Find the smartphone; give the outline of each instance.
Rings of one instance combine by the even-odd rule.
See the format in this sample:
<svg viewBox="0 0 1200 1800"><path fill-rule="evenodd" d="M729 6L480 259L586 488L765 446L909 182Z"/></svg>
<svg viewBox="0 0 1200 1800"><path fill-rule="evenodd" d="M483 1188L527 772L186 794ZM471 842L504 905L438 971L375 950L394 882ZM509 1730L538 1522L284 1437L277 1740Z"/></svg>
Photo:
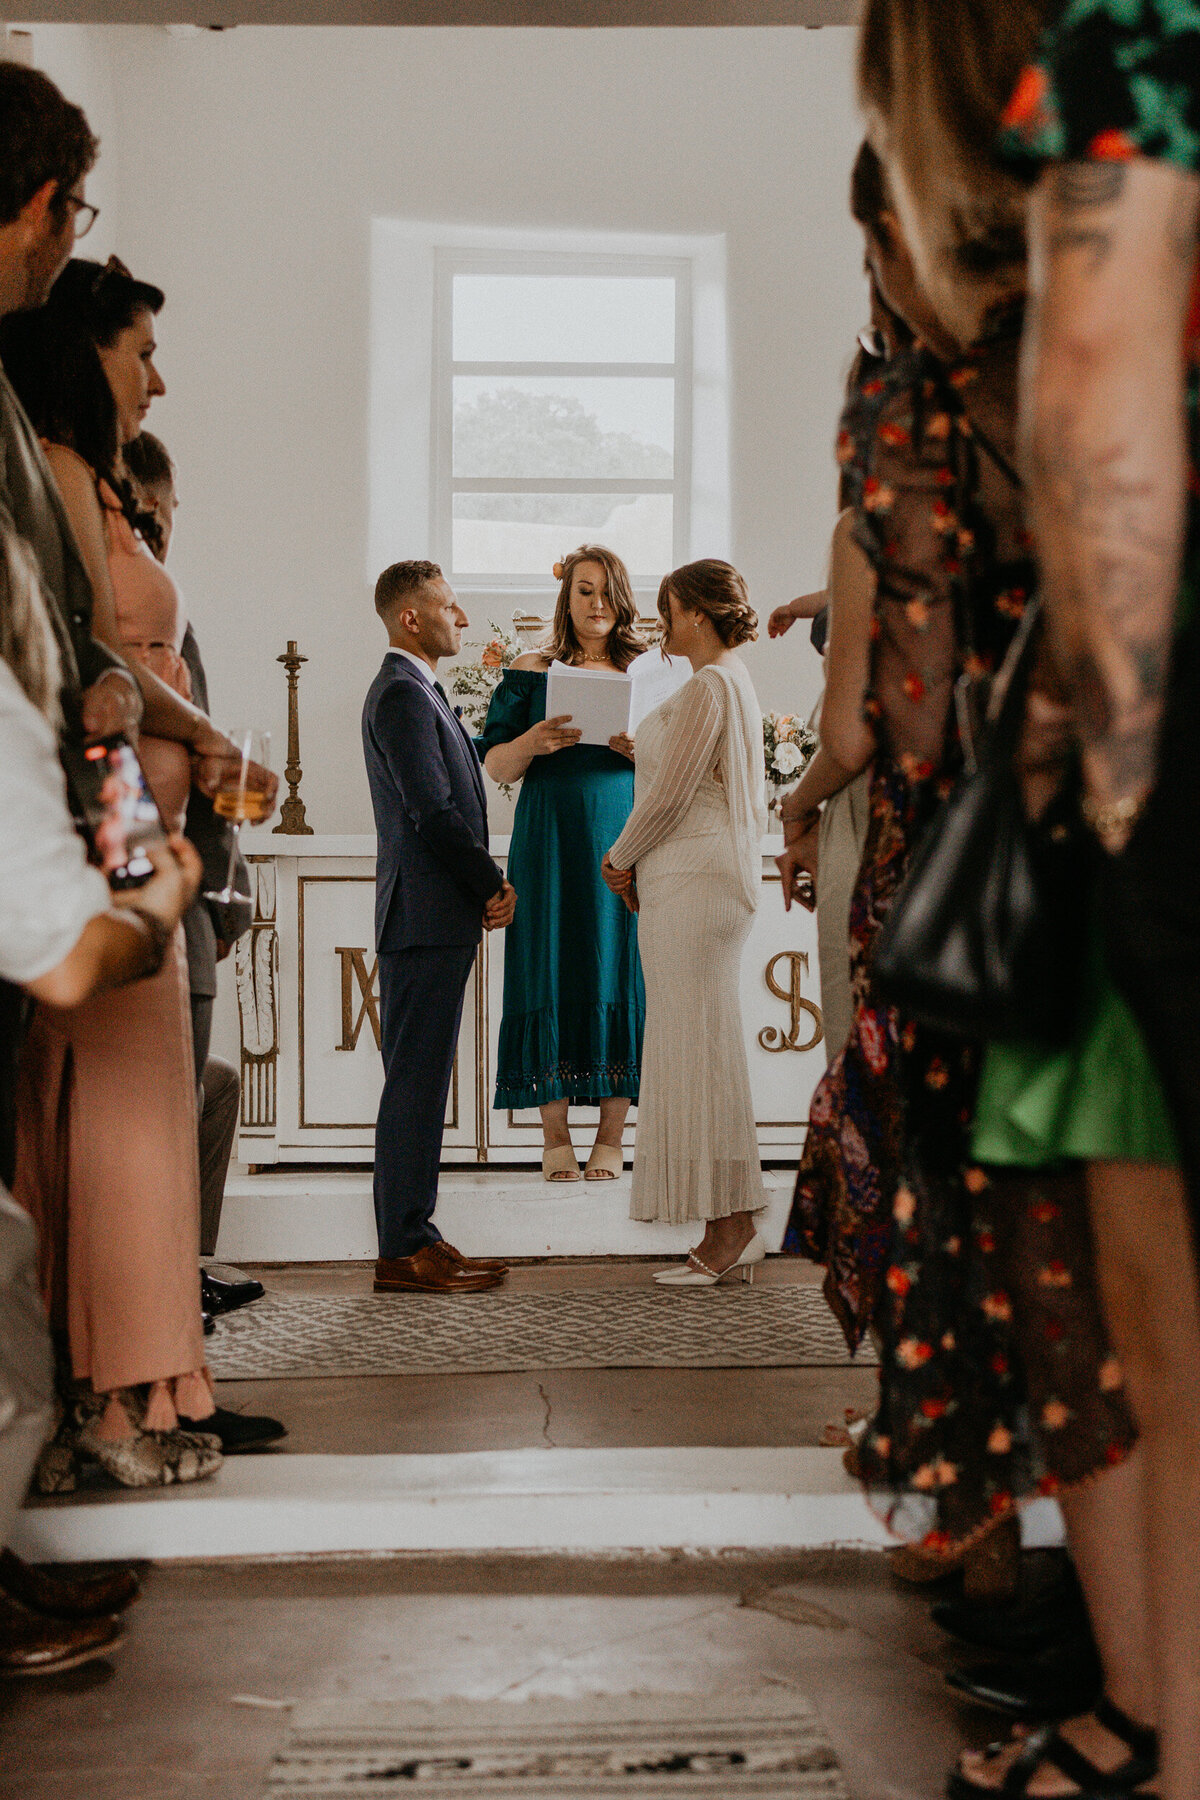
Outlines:
<svg viewBox="0 0 1200 1800"><path fill-rule="evenodd" d="M125 736L114 735L86 744L69 744L64 754L73 811L90 850L92 860L101 868L114 892L140 886L150 879L154 871L147 850L166 842L167 833L135 749Z"/></svg>

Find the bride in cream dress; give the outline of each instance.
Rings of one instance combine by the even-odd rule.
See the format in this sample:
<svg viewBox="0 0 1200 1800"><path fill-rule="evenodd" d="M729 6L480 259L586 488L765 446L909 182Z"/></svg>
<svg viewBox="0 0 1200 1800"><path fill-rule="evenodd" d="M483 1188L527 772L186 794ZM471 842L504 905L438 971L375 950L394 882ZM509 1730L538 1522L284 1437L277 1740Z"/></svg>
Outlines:
<svg viewBox="0 0 1200 1800"><path fill-rule="evenodd" d="M692 662L694 677L645 719L636 735L635 804L626 826L602 862L604 880L639 916L639 942L648 1001L630 1215L636 1219L705 1223L704 1237L684 1264L655 1275L665 1285L708 1286L737 1268L747 1281L766 1250L752 1217L765 1203L739 997L740 961L760 892L763 806L762 715L753 685L735 646L756 637L756 622L741 575L725 562L701 560L664 578L657 603L665 625L663 648Z"/></svg>

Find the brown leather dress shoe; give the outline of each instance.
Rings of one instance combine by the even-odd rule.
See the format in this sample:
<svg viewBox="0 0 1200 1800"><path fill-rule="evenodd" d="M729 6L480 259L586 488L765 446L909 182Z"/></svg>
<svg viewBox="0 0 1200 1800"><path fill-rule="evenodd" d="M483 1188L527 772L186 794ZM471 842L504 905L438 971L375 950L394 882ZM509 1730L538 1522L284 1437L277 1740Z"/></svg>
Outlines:
<svg viewBox="0 0 1200 1800"><path fill-rule="evenodd" d="M82 1619L107 1616L122 1612L138 1597L140 1586L136 1572L129 1566L117 1566L98 1575L80 1576L65 1571L53 1573L23 1561L6 1547L0 1553L0 1591L32 1611L55 1618Z"/></svg>
<svg viewBox="0 0 1200 1800"><path fill-rule="evenodd" d="M496 1272L502 1275L507 1274L509 1265L503 1259L468 1257L443 1239L432 1247L439 1251L455 1265L469 1271L485 1271Z"/></svg>
<svg viewBox="0 0 1200 1800"><path fill-rule="evenodd" d="M124 1640L125 1630L122 1621L114 1617L67 1620L52 1619L32 1612L11 1600L0 1596L0 1676L25 1676L59 1673L110 1653Z"/></svg>
<svg viewBox="0 0 1200 1800"><path fill-rule="evenodd" d="M378 1258L376 1265L374 1287L375 1292L411 1291L446 1293L465 1293L483 1291L499 1286L504 1276L494 1271L473 1270L462 1267L441 1253L441 1246L437 1244L423 1247L411 1256L391 1259Z"/></svg>

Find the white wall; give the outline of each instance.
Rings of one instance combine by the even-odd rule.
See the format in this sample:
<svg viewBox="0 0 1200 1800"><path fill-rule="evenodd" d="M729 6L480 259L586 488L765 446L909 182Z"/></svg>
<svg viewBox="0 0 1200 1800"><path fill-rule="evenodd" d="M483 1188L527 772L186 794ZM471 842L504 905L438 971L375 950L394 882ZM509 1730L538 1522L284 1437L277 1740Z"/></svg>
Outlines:
<svg viewBox="0 0 1200 1800"><path fill-rule="evenodd" d="M107 28L78 25L40 25L19 27L30 32L33 38L33 62L72 100L84 109L94 134L101 139L100 161L88 179L87 197L100 208L100 216L85 242L86 255L105 260L120 244L120 152L116 97L112 80L111 35Z"/></svg>
<svg viewBox="0 0 1200 1800"><path fill-rule="evenodd" d="M273 658L293 636L311 659L302 679L304 795L317 830L366 830L371 820L358 743L358 709L382 648L366 580L370 227L373 216L481 225L726 235L732 387L733 551L762 610L821 577L835 497L831 445L842 377L864 308L859 246L846 214L846 179L857 136L851 93L849 29L597 32L382 29L247 29L179 41L154 28L96 28L110 50L121 174L121 255L169 294L160 329L168 395L151 417L178 460L183 501L174 560L205 650L217 712L265 718L282 738L285 685ZM756 645L752 661L765 704L809 705L819 682L817 664L797 629L783 646Z"/></svg>
<svg viewBox="0 0 1200 1800"><path fill-rule="evenodd" d="M372 823L359 743L360 703L383 650L367 579L371 223L376 217L475 226L726 237L731 386L732 548L760 611L822 580L836 491L832 444L842 382L865 307L860 242L846 211L847 176L857 141L850 28L603 31L258 27L182 39L152 27L35 27L35 59L87 108L104 144L92 191L105 213L88 251L117 249L133 270L166 288L159 360L170 390L149 419L178 460L182 503L172 561L204 648L216 716L269 724L283 761L286 686L274 658L293 637L310 659L301 679L303 794L317 831L363 831ZM800 626L781 644L757 643L748 654L764 705L807 710L819 691L819 665ZM509 812L498 800L493 824L505 830ZM503 612L476 600L479 622Z"/></svg>

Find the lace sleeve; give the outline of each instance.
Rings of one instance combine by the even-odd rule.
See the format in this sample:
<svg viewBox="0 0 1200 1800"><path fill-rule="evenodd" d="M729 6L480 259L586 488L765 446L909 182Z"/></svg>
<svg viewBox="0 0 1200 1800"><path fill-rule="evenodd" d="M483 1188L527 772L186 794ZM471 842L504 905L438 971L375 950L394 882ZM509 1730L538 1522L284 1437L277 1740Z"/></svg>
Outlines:
<svg viewBox="0 0 1200 1800"><path fill-rule="evenodd" d="M953 419L938 407L933 388L914 356L906 379L898 382L878 418L857 534L876 570L877 583L868 715L880 726L892 754L915 772L929 772L941 762L956 669L955 577L959 568L958 522L953 507L955 476L952 461Z"/></svg>
<svg viewBox="0 0 1200 1800"><path fill-rule="evenodd" d="M632 868L649 851L668 838L685 815L705 774L716 761L724 720L723 694L718 678L707 679L703 671L681 690L667 726L659 766L646 792L638 798L624 830L610 851L610 859L617 868Z"/></svg>

